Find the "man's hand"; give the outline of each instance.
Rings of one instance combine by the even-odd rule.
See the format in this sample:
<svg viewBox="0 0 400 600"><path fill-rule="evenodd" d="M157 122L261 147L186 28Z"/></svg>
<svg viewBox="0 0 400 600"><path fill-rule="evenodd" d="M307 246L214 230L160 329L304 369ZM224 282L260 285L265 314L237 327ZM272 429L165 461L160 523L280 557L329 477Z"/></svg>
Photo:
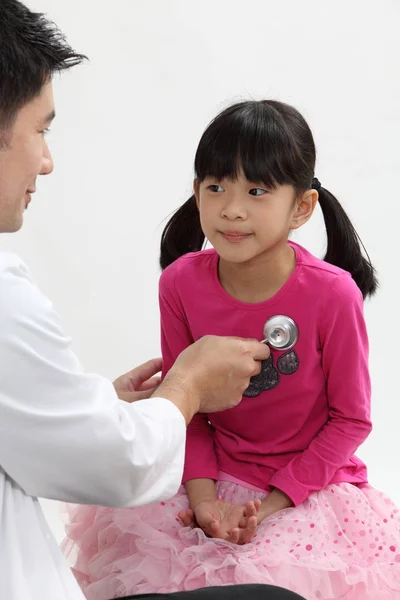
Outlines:
<svg viewBox="0 0 400 600"><path fill-rule="evenodd" d="M132 402L149 398L155 391L159 385L161 380L158 374L162 369L162 358L153 359L139 366L118 378L114 382L114 386L119 398L127 402Z"/></svg>
<svg viewBox="0 0 400 600"><path fill-rule="evenodd" d="M232 543L241 545L249 542L255 535L257 528L257 516L259 508L261 504L261 500L250 501L246 504L239 505L226 502L217 499L212 501L204 501L199 503L192 509L179 512L179 519L184 526L195 527L199 527L210 537L223 539Z"/></svg>
<svg viewBox="0 0 400 600"><path fill-rule="evenodd" d="M248 386L251 377L258 374L261 369L261 362L269 357L270 351L266 344L260 342L232 337L205 336L181 353L156 393L161 397L167 398L179 408L188 423L196 412L210 413L235 407L241 401L243 393Z"/></svg>

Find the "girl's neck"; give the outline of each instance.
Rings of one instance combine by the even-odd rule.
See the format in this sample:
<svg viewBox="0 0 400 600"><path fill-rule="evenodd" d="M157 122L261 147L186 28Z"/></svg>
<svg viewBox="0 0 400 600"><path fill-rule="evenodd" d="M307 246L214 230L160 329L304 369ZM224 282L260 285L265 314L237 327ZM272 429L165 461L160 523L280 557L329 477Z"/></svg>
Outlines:
<svg viewBox="0 0 400 600"><path fill-rule="evenodd" d="M263 302L273 297L286 282L292 273L296 265L296 259L294 249L285 242L245 263L235 263L224 261L220 257L218 271L219 279L222 286L231 296L242 302L253 303Z"/></svg>

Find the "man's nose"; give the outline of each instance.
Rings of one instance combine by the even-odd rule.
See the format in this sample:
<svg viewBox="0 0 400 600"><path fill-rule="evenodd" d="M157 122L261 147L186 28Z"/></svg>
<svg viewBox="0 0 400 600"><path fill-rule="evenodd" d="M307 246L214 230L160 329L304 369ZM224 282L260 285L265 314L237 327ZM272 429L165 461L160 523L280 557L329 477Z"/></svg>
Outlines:
<svg viewBox="0 0 400 600"><path fill-rule="evenodd" d="M45 145L43 154L42 163L42 167L40 173L42 175L47 175L53 172L54 166L53 158L51 153L46 142L44 142Z"/></svg>

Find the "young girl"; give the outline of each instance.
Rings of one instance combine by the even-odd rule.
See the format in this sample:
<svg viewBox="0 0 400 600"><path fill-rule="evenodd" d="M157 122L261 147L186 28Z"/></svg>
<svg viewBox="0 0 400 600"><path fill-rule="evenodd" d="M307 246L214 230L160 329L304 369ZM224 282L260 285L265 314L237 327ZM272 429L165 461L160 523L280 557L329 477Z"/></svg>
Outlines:
<svg viewBox="0 0 400 600"><path fill-rule="evenodd" d="M170 220L162 236L160 298L164 374L184 348L206 334L229 335L268 340L272 351L260 374L253 378L239 407L218 414L198 415L189 426L183 486L172 500L137 509L73 508L65 550L78 552L74 571L89 600L102 600L126 594L175 591L205 586L252 582L272 583L294 590L309 600L394 600L400 597L400 514L391 501L368 484L366 467L354 454L371 432L367 334L363 313L363 299L375 292L377 283L372 265L361 253L359 238L338 200L314 178L315 148L310 128L295 108L275 101L241 102L223 111L206 129L196 153L194 194ZM289 239L290 233L308 221L318 201L322 210L328 237L327 252L323 262ZM206 237L213 246L212 250L201 250Z"/></svg>

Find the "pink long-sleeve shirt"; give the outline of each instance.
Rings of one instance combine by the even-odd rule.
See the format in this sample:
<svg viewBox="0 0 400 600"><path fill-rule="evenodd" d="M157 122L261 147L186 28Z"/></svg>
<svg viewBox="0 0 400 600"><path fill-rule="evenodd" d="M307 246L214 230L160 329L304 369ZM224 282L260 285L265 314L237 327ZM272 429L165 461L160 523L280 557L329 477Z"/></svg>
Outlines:
<svg viewBox="0 0 400 600"><path fill-rule="evenodd" d="M370 380L368 368L368 340L363 313L362 295L349 274L313 256L299 245L291 243L296 255L296 267L288 280L275 296L265 302L250 304L236 300L223 289L218 278L218 255L213 249L183 256L163 272L160 281L160 301L164 374L168 371L181 351L204 335L228 335L262 339L264 323L273 315L285 315L294 319L299 331L299 337L291 355L272 349L272 359L264 365L264 371L237 407L220 413L195 416L188 429L185 468L183 482L196 478L218 479L218 472L222 471L265 490L275 487L286 493L296 505L302 503L308 496L332 483L345 482L359 484L367 481L366 467L354 454L371 431L370 410Z"/></svg>

